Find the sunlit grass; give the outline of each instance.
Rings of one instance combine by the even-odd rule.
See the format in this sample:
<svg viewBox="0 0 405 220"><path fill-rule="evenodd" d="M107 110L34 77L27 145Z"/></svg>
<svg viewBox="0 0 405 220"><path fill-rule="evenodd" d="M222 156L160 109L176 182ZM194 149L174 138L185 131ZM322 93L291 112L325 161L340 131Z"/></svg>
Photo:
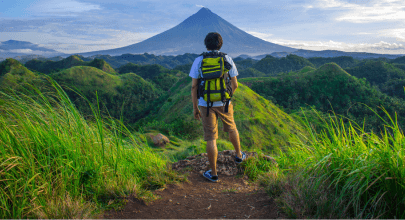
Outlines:
<svg viewBox="0 0 405 220"><path fill-rule="evenodd" d="M324 197L329 198L327 206L315 206L310 210L306 210L307 214L311 213L320 218L328 218L332 217L347 218L351 217L358 218L405 218L405 208L405 169L404 164L405 156L403 131L397 123L397 118L389 117L391 121L385 121L385 129L378 134L364 132L363 127L351 122L345 123L341 117L332 116L325 120L326 130L316 133L307 121L307 128L310 134L308 143L297 142L296 146L289 148L287 152L277 158L281 168L286 172L291 171L296 172L301 169L305 172L299 172L300 180L294 181L301 183L294 186L307 185L298 193L294 192L287 193L281 198L284 209L293 214L291 216L305 217L305 211L294 209L293 200L301 194L312 189L330 193ZM329 209L329 214L338 210L333 216L328 216L326 211L321 209L326 207ZM308 196L300 199L305 200L321 199ZM387 116L390 115L384 110ZM330 210L333 206L335 210ZM301 215L296 215L298 211Z"/></svg>
<svg viewBox="0 0 405 220"><path fill-rule="evenodd" d="M92 107L94 115L89 120L85 120L75 107L61 88L53 80L49 79L54 91L53 95L43 93L34 87L30 89L32 93L1 93L0 106L0 218L83 218L94 217L97 209L108 206L108 201L131 195L139 197L145 195L145 189L154 189L176 179L175 175L167 170L166 165L167 161L153 152L130 133L120 121L102 117L96 105Z"/></svg>

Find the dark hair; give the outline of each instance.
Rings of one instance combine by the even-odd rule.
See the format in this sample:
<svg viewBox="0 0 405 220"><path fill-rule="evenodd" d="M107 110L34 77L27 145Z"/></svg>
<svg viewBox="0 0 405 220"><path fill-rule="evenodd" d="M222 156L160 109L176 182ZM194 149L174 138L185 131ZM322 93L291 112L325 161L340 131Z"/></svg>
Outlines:
<svg viewBox="0 0 405 220"><path fill-rule="evenodd" d="M209 32L205 38L204 43L207 49L210 50L218 50L222 47L223 43L223 42L222 38L220 34L216 32Z"/></svg>

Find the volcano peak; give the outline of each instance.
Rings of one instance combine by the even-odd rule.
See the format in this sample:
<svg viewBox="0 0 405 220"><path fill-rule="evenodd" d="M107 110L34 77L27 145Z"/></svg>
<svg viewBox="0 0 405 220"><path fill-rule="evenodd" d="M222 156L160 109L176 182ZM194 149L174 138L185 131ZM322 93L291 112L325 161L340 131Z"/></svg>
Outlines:
<svg viewBox="0 0 405 220"><path fill-rule="evenodd" d="M108 50L83 53L80 55L90 56L98 54L120 55L126 53L137 54L141 54L146 52L154 54L167 55L175 55L187 53L193 53L198 54L206 50L204 43L205 36L211 32L216 32L220 33L223 39L223 46L221 50L232 56L243 54L248 54L253 56L266 53L279 52L293 52L295 49L271 43L251 35L234 26L206 7L202 7L198 12L192 15L176 26L172 28L154 36L136 44L130 45L125 47Z"/></svg>

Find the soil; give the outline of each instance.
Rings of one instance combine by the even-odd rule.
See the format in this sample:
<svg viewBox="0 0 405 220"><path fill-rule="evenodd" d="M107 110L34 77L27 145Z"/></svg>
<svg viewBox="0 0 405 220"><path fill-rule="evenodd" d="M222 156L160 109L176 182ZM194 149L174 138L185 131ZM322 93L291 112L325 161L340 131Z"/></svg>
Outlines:
<svg viewBox="0 0 405 220"><path fill-rule="evenodd" d="M187 175L187 182L168 185L163 189L157 190L153 193L161 198L147 204L135 198L130 198L125 207L119 211L112 210L105 213L103 218L124 219L128 218L135 219L215 219L219 218L223 219L227 218L234 219L264 219L287 218L278 209L273 199L268 196L257 184L248 180L247 176L236 175L235 170L239 170L233 160L228 160L228 156L233 156L234 152L219 152L218 165L225 167L222 171L218 171L219 181L214 183L209 181L202 176L201 169L205 168L206 155L201 154L173 164L173 168ZM220 155L224 156L223 162L219 164ZM257 156L253 153L247 153L251 156Z"/></svg>

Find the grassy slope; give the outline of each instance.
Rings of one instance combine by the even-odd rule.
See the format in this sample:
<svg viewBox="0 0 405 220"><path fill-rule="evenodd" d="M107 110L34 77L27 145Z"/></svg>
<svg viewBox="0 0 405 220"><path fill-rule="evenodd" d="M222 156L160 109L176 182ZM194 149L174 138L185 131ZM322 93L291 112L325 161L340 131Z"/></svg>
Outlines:
<svg viewBox="0 0 405 220"><path fill-rule="evenodd" d="M95 93L97 92L101 105L107 108L103 108L104 114L108 110L109 114L116 118L120 118L122 105L124 103L123 115L126 120L130 121L134 121L143 117L150 111L154 101L160 97L162 91L156 87L156 85L151 82L145 80L141 77L133 73L129 73L120 75L115 75L104 72L94 67L82 66L76 66L51 75L56 81L62 85L74 88L88 98L92 103L96 103L96 98ZM73 99L80 109L90 113L91 109L89 109L85 102L74 92L68 91L69 97Z"/></svg>
<svg viewBox="0 0 405 220"><path fill-rule="evenodd" d="M51 75L54 79L61 83L69 85L74 86L86 94L92 92L99 91L103 90L105 92L113 95L117 94L116 87L122 83L119 76L109 74L94 67L82 66L76 66L71 68L70 68L57 73Z"/></svg>
<svg viewBox="0 0 405 220"><path fill-rule="evenodd" d="M340 56L338 57L332 57L328 58L320 57L316 57L308 58L308 60L312 63L318 68L324 64L333 62L337 64L341 67L343 68L347 68L352 67L360 63L360 61L353 58L354 57L346 56Z"/></svg>
<svg viewBox="0 0 405 220"><path fill-rule="evenodd" d="M111 74L115 73L114 69L107 63L103 60L99 59L95 59L92 61L87 62L82 60L80 57L73 55L59 61L52 61L48 60L48 61L35 60L28 61L25 65L26 67L39 72L47 74L53 73L76 66L92 66L102 70L106 72L113 73Z"/></svg>
<svg viewBox="0 0 405 220"><path fill-rule="evenodd" d="M381 122L368 107L361 104L353 105L356 103L363 103L375 110L384 115L382 110L377 106L384 106L392 115L395 110L398 114L402 114L403 110L404 102L400 100L392 98L384 94L372 87L364 80L360 80L355 77L351 76L337 65L333 63L323 65L318 69L304 73L299 72L288 74L278 77L273 77L254 79L243 79L240 81L248 83L252 89L265 97L290 110L296 109L310 105L323 112L326 112L333 109L335 113L348 116L360 123L365 117L367 120L366 125L376 128L380 126Z"/></svg>
<svg viewBox="0 0 405 220"><path fill-rule="evenodd" d="M20 85L26 83L30 83L39 78L39 76L29 70L16 60L10 58L0 63L0 89L5 89L6 87L11 88L16 88Z"/></svg>
<svg viewBox="0 0 405 220"><path fill-rule="evenodd" d="M92 122L87 121L58 86L54 84L54 92L49 96L41 92L30 94L30 97L21 94L9 96L3 93L0 99L0 152L0 218L94 218L99 211L94 209L115 208L125 204L122 198L132 195L146 199L154 198L151 194L145 190L155 189L163 186L166 182L170 182L176 178L171 171L167 170L166 161L154 153L134 136L119 122L101 118L96 107L92 115Z"/></svg>
<svg viewBox="0 0 405 220"><path fill-rule="evenodd" d="M275 75L277 75L277 73L294 71L299 70L306 66L310 66L315 67L313 64L306 59L305 58L294 55L288 55L287 57L281 58L276 58L269 55L266 56L266 57L262 59L251 67L264 73L268 76Z"/></svg>
<svg viewBox="0 0 405 220"><path fill-rule="evenodd" d="M242 147L252 149L261 149L268 152L277 149L281 149L285 146L289 146L290 135L294 135L303 131L300 125L295 122L290 116L282 111L270 102L254 92L243 84L239 84L239 87L232 100L235 114L234 117L240 136ZM193 111L190 90L191 92L191 79L188 77L177 83L171 90L172 94L161 108L156 119L169 123L183 122L179 127L189 135L196 138L202 137L203 133L201 123L193 119ZM229 138L224 132L220 131L220 138L225 139ZM219 129L222 129L222 123L219 123Z"/></svg>
<svg viewBox="0 0 405 220"><path fill-rule="evenodd" d="M350 74L358 78L366 78L371 84L375 84L380 86L386 82L391 79L404 79L405 77L405 71L394 66L394 65L381 61L369 61L364 64L364 65L356 67L344 69Z"/></svg>
<svg viewBox="0 0 405 220"><path fill-rule="evenodd" d="M390 63L405 64L405 56L404 56L397 58L390 61Z"/></svg>

